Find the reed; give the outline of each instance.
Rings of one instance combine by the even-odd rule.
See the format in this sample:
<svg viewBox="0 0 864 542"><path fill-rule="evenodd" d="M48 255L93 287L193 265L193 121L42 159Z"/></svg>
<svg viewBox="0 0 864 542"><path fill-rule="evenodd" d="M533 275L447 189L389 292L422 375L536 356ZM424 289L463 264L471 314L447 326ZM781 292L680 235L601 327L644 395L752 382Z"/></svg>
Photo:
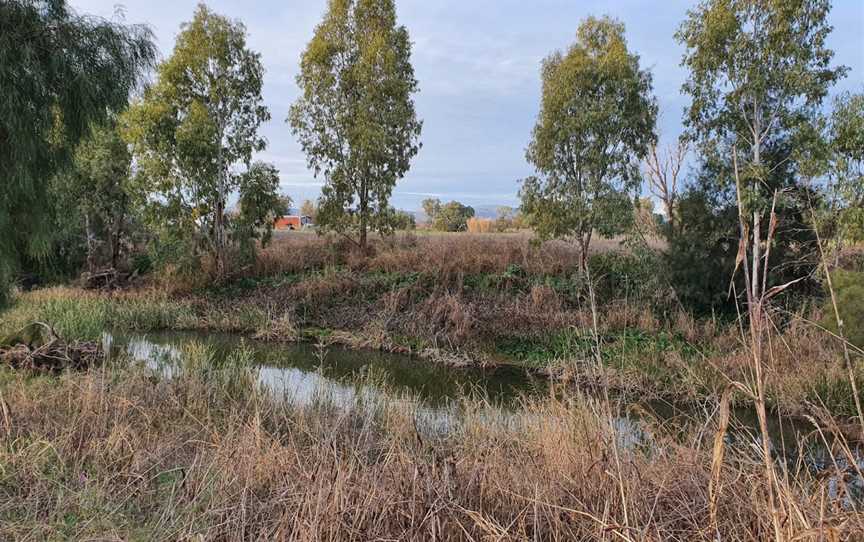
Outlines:
<svg viewBox="0 0 864 542"><path fill-rule="evenodd" d="M626 540L763 539L772 533L770 504L754 449L747 442L726 444L722 457L702 426L723 430L723 420L696 417L685 435L667 435L661 426L652 426L648 440L634 440L625 425L608 423L606 406L578 392L523 402L520 415L499 411L479 398L467 398L452 407L456 415L445 433L424 430L414 397L369 401L361 392L347 403L321 388L313 401L302 403L260 387L242 350L220 365L205 347L191 347L183 352L182 370L168 379L145 367L118 363L96 370L47 379L0 370L0 401L6 422L0 425L0 539L97 538L165 540L187 539L398 540ZM840 465L818 473L800 467L776 488L787 513L784 531L797 540L845 539L864 529L864 516L852 506L848 494L832 489L849 476Z"/></svg>

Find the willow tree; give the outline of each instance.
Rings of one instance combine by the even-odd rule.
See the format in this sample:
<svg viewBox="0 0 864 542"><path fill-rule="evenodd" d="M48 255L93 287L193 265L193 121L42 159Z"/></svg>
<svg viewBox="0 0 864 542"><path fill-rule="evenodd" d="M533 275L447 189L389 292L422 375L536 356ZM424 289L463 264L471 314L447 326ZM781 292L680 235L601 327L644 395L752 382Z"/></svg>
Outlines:
<svg viewBox="0 0 864 542"><path fill-rule="evenodd" d="M418 153L421 124L417 117L412 96L419 89L410 59L411 45L407 29L397 23L393 0L330 0L327 12L302 56L297 82L302 94L291 109L288 120L307 157L308 164L316 176L324 179L316 220L319 227L347 235L356 234L358 245L365 250L368 229L385 233L392 230L394 214L389 211L389 198L395 185L409 170L411 159Z"/></svg>
<svg viewBox="0 0 864 542"><path fill-rule="evenodd" d="M246 48L246 32L243 24L215 14L202 4L196 10L192 21L183 27L170 58L158 66L158 82L146 91L142 100L134 104L124 116L124 135L132 145L137 164L137 177L140 190L151 195L148 199L149 216L157 223L192 239L194 248L214 257L218 277L225 275L230 242L227 203L230 195L238 191L243 201L245 188L269 187L275 192L275 169L263 165L252 167L253 153L265 149L266 142L257 132L261 123L271 118L262 98L263 69L259 54ZM275 201L275 197L255 197L255 201ZM234 230L250 233L248 227Z"/></svg>
<svg viewBox="0 0 864 542"><path fill-rule="evenodd" d="M653 139L657 108L652 93L651 74L639 67L639 57L628 50L622 23L607 17L596 18L590 17L579 25L576 42L565 52L554 52L543 61L541 107L526 156L538 174L523 180L520 192L523 211L540 238L575 238L579 246L581 269L586 269L589 246L594 231L609 235L621 232L633 218L631 199L640 182L638 163L645 155Z"/></svg>
<svg viewBox="0 0 864 542"><path fill-rule="evenodd" d="M10 281L23 258L42 258L47 256L52 232L49 219L50 181L56 172L68 164L72 150L93 124L125 106L142 73L152 64L156 51L147 27L123 25L77 14L62 0L7 0L0 3L0 153L0 302L5 297Z"/></svg>

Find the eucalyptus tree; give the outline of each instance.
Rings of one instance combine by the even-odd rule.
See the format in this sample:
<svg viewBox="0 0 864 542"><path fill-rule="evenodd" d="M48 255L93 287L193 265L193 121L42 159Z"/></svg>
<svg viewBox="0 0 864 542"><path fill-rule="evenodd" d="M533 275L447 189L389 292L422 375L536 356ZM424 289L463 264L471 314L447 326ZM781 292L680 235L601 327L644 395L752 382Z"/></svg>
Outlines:
<svg viewBox="0 0 864 542"><path fill-rule="evenodd" d="M441 210L442 202L437 198L426 198L421 202L421 206L429 222L432 222L440 211Z"/></svg>
<svg viewBox="0 0 864 542"><path fill-rule="evenodd" d="M252 167L253 153L266 149L266 142L258 133L259 126L271 117L262 99L263 68L259 54L247 49L245 25L214 13L202 4L196 10L192 21L184 25L171 56L158 67L158 82L144 93L143 99L133 104L124 117L126 139L131 143L136 160L139 191L145 194L150 217L163 228L191 236L195 250L210 254L214 259L218 277L225 275L230 244L227 205L230 194L239 192L241 201L248 187L272 186L273 168ZM252 182L250 176L259 180L265 172L268 178L268 183ZM249 233L248 227L234 230Z"/></svg>
<svg viewBox="0 0 864 542"><path fill-rule="evenodd" d="M675 37L686 47L682 63L690 72L682 90L692 98L684 119L689 137L699 142L703 155L727 157L731 174L717 176L717 184L734 183L739 200L740 226L745 252L743 269L748 277L746 292L751 305L761 298L766 282L759 279L762 241L768 233L768 225L762 220L771 207L784 204L773 197L782 192L768 182L775 168L795 166L795 156L804 154L794 146L806 145L806 138L796 137L813 122L830 87L845 74L846 67L831 67L833 52L825 44L831 28L826 19L831 5L828 0L798 0L787 2L768 0L706 0L689 13ZM774 147L773 161L766 161L766 150ZM786 156L776 156L776 148L788 150Z"/></svg>
<svg viewBox="0 0 864 542"><path fill-rule="evenodd" d="M0 303L5 298L11 280L22 259L47 258L52 236L50 215L50 181L59 170L68 165L72 150L92 124L125 107L142 74L153 64L156 52L149 29L143 26L125 25L75 13L64 0L7 0L0 3L0 148Z"/></svg>
<svg viewBox="0 0 864 542"><path fill-rule="evenodd" d="M240 177L238 206L236 216L232 223L233 236L240 249L240 256L246 263L254 260L255 242L259 241L264 246L271 240L275 217L282 214L284 208L291 205L291 199L279 193L279 171L271 164L260 161L252 163L245 175Z"/></svg>
<svg viewBox="0 0 864 542"><path fill-rule="evenodd" d="M768 263L777 221L776 207L780 190L769 190L767 181L776 165L789 166L795 155L790 149L773 164L765 163L764 152L771 147L779 149L815 116L831 85L845 73L845 68L831 66L833 52L825 44L832 27L827 22L830 0L705 0L689 13L676 35L685 48L682 64L691 72L682 90L692 98L685 120L690 136L702 143L703 154L729 156L736 190L740 227L740 242L735 268L743 270L749 317L755 375L754 395L763 436L763 452L776 539L782 538L781 521L773 500L774 476L766 427L762 362L762 337L765 301L789 284L768 288ZM766 214L771 214L766 224L763 220Z"/></svg>
<svg viewBox="0 0 864 542"><path fill-rule="evenodd" d="M57 178L54 191L58 198L63 200L64 214L57 223L58 228L65 226L60 220L67 220L73 210L77 210L83 223L88 270L92 272L99 264L108 263L113 267L117 267L132 208L132 189L130 185L131 155L113 120L93 128L92 133L74 151L72 168ZM107 246L107 255L100 258L99 253L102 245Z"/></svg>
<svg viewBox="0 0 864 542"><path fill-rule="evenodd" d="M523 180L520 192L523 211L540 238L575 238L579 246L581 268L586 270L588 250L594 230L607 235L621 232L633 218L631 199L640 182L639 163L653 141L657 108L653 97L650 72L640 69L638 56L627 49L624 24L608 17L598 18L590 17L579 25L576 42L565 52L554 52L543 61L541 107L526 154L527 159L535 168L538 174Z"/></svg>
<svg viewBox="0 0 864 542"><path fill-rule="evenodd" d="M455 200L448 203L440 205L434 215L431 216L432 226L434 230L449 232L457 232L468 231L467 221L475 216L475 209Z"/></svg>
<svg viewBox="0 0 864 542"><path fill-rule="evenodd" d="M389 198L395 185L409 170L411 160L420 149L419 138L422 124L417 117L412 97L419 88L410 59L411 45L407 28L397 24L394 0L330 0L327 11L302 56L297 82L302 94L292 106L288 120L306 155L309 167L324 180L316 218L319 226L347 236L355 233L360 247L366 249L368 229L386 233L392 231L394 214L389 211Z"/></svg>
<svg viewBox="0 0 864 542"><path fill-rule="evenodd" d="M839 216L841 238L847 237L854 241L864 240L864 92L845 93L835 99L831 117L828 137L831 155L830 173L835 194L841 208Z"/></svg>

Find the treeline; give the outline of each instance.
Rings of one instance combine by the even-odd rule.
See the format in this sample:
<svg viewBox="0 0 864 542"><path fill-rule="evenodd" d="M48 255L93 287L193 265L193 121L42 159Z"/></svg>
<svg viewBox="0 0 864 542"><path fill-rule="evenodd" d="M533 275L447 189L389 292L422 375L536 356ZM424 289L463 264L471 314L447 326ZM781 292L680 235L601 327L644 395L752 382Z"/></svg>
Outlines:
<svg viewBox="0 0 864 542"><path fill-rule="evenodd" d="M864 93L841 95L826 114L826 95L849 70L832 64L833 52L827 46L829 1L809 0L793 3L706 0L689 12L674 37L685 49L682 64L689 74L681 90L690 98L680 142L665 151L658 142L652 76L628 45L623 23L608 17L589 17L579 25L574 43L542 60L540 110L525 154L536 173L520 182L521 209L492 223L476 218L473 209L458 202L424 201L424 209L434 228L445 231L499 231L530 226L540 239L564 238L580 246L582 270L586 272L592 237L650 232L668 239L667 253L652 256L652 265L662 265L682 304L704 312L730 303L734 272L746 261L761 260L774 271L764 288L806 277L795 286L800 292L815 288L816 262L827 247L836 256L843 244L864 240ZM72 275L106 266L143 271L154 266L166 272L207 272L217 281L254 260L257 247L269 242L273 218L292 205L278 190L279 173L273 165L252 159L267 146L258 128L271 117L261 95L264 73L260 55L247 47L245 26L199 5L189 23L183 25L171 56L158 64L150 30L75 14L63 1L13 0L0 4L0 166L0 291L4 296L12 283ZM413 227L413 217L390 206L390 196L420 149L421 122L413 104L419 86L411 62L411 43L407 28L398 24L393 0L332 1L300 59L299 96L286 119L323 187L319 201L303 205L321 231L333 231L367 252L369 231L383 234ZM663 207L662 220L640 196L644 183Z"/></svg>

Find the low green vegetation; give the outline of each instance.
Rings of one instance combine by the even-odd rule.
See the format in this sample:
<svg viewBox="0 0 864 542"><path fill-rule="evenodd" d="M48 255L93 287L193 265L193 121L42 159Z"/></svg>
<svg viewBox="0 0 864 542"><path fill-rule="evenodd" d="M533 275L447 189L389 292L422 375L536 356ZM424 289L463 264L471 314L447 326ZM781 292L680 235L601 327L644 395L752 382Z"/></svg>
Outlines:
<svg viewBox="0 0 864 542"><path fill-rule="evenodd" d="M838 269L832 273L832 286L834 290L840 320L843 324L843 330L840 329L829 291L823 310L825 314L824 321L826 328L836 334L840 334L860 349L864 349L864 272Z"/></svg>

